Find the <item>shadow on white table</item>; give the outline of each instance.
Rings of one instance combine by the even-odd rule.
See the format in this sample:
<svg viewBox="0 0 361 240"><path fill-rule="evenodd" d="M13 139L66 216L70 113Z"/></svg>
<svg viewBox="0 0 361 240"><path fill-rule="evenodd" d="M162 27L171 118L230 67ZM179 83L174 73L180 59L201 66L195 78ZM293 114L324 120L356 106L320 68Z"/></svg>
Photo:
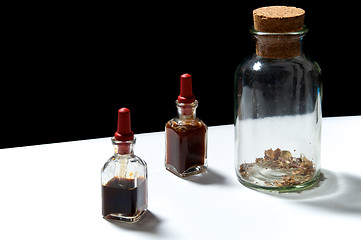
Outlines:
<svg viewBox="0 0 361 240"><path fill-rule="evenodd" d="M111 220L105 220L117 227L124 229L137 231L144 232L152 234L158 234L159 226L161 223L161 219L154 214L150 211L148 210L144 215L138 222L134 223L125 223L117 221Z"/></svg>
<svg viewBox="0 0 361 240"><path fill-rule="evenodd" d="M319 182L314 187L299 192L287 193L275 193L269 192L267 193L276 197L299 201L301 203L309 206L318 208L337 213L356 215L361 215L361 178L356 176L344 173L336 173L330 170L322 169L322 170Z"/></svg>
<svg viewBox="0 0 361 240"><path fill-rule="evenodd" d="M186 179L187 180L191 182L192 182L204 185L222 185L226 184L226 179L224 176L209 168L208 168L207 172L203 173L203 174L191 176Z"/></svg>

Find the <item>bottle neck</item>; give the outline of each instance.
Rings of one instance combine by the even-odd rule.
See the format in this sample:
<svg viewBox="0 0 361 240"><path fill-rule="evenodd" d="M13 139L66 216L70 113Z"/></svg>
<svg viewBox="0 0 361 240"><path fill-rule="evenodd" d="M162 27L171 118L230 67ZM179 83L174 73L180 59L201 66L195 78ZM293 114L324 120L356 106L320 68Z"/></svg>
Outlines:
<svg viewBox="0 0 361 240"><path fill-rule="evenodd" d="M134 153L134 146L136 141L135 137L133 140L125 141L119 141L112 137L112 143L115 149L115 154L124 155L133 155Z"/></svg>
<svg viewBox="0 0 361 240"><path fill-rule="evenodd" d="M303 36L307 33L308 29L304 28L298 32L282 33L269 33L256 31L253 29L250 30L256 42L256 54L261 57L275 59L286 59L296 57L302 55L302 44Z"/></svg>
<svg viewBox="0 0 361 240"><path fill-rule="evenodd" d="M196 109L198 106L198 102L196 99L194 102L188 103L179 103L177 99L176 102L176 106L178 110L178 118L182 120L192 119L196 118Z"/></svg>

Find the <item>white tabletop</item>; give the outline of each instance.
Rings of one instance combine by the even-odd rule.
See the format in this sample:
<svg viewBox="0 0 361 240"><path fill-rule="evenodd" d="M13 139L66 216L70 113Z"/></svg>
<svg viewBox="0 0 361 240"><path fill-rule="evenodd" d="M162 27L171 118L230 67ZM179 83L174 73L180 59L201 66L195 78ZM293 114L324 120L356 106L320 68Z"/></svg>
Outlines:
<svg viewBox="0 0 361 240"><path fill-rule="evenodd" d="M315 188L298 193L271 194L252 190L245 187L238 182L234 168L233 125L210 127L208 154L209 171L203 175L192 177L186 180L177 177L164 169L164 132L141 134L136 135L137 139L135 154L147 161L149 174L149 211L137 224L117 224L104 220L101 214L100 169L113 152L110 138L106 138L6 149L0 150L0 239L168 239L334 239L359 239L361 224L361 117L323 118L322 157L321 161L324 178Z"/></svg>

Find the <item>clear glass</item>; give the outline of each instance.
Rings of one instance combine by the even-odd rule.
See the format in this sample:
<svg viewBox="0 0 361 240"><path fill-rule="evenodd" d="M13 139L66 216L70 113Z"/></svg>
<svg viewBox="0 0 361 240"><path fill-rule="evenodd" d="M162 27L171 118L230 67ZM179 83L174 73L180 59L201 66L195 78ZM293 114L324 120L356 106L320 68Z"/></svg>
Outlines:
<svg viewBox="0 0 361 240"><path fill-rule="evenodd" d="M251 30L256 42L256 53L238 66L235 76L235 169L239 181L247 187L260 189L280 191L295 191L311 186L317 181L320 171L321 124L322 120L321 105L320 75L321 71L318 64L307 59L302 52L302 39L308 29L305 28L298 32L288 33L264 33Z"/></svg>
<svg viewBox="0 0 361 240"><path fill-rule="evenodd" d="M105 164L101 171L102 197L102 212L105 219L117 220L127 222L137 222L146 211L148 205L147 190L147 166L145 162L134 154L133 150L135 142L135 139L130 141L117 141L113 136L112 142L115 149L115 153Z"/></svg>
<svg viewBox="0 0 361 240"><path fill-rule="evenodd" d="M203 121L196 117L196 109L198 105L198 101L197 100L191 103L179 103L177 99L176 104L178 111L178 117L174 118L167 122L165 127L166 137L166 147L165 166L167 170L180 177L185 177L206 171L207 167L207 135L208 129L206 125Z"/></svg>

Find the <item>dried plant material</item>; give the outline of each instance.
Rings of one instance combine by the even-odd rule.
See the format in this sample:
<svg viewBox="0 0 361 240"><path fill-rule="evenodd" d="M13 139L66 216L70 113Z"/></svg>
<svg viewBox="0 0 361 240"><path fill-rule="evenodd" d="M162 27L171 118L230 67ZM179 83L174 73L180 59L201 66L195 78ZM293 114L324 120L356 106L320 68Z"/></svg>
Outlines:
<svg viewBox="0 0 361 240"><path fill-rule="evenodd" d="M275 150L269 149L264 152L264 158L256 158L255 163L244 163L240 165L239 171L242 177L246 180L252 181L251 178L252 172L255 168L264 170L273 170L282 171L285 173L275 180L271 181L264 181L264 185L272 187L284 187L302 184L312 179L315 172L315 168L313 162L305 157L302 153L299 157L293 157L290 151L282 150L278 148Z"/></svg>

